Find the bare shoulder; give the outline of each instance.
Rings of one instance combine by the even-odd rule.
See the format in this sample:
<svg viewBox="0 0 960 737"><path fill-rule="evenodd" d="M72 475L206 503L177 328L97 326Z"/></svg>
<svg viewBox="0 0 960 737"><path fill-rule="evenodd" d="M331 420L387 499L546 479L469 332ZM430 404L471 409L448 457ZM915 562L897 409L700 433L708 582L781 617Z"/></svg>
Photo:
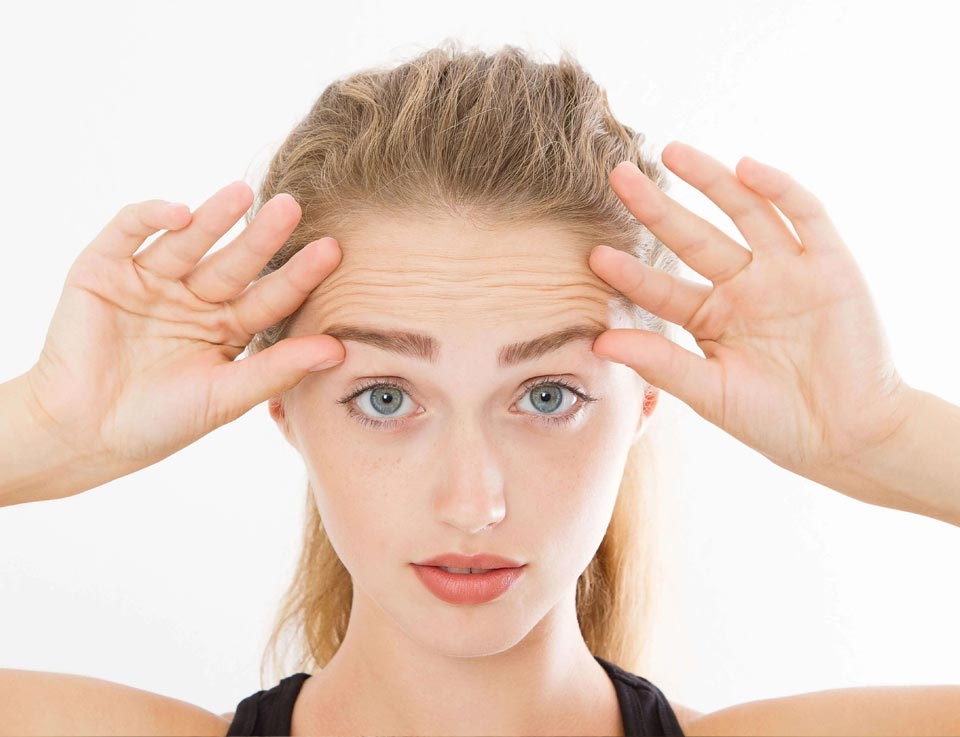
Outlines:
<svg viewBox="0 0 960 737"><path fill-rule="evenodd" d="M704 713L698 711L690 707L688 707L668 699L671 708L674 712L676 716L684 735L691 734L689 730L696 720L704 716Z"/></svg>
<svg viewBox="0 0 960 737"><path fill-rule="evenodd" d="M705 714L694 713L688 724L680 723L685 735L851 735L960 735L960 685L936 685L932 686L878 686L837 689L798 694L743 703Z"/></svg>
<svg viewBox="0 0 960 737"><path fill-rule="evenodd" d="M0 668L0 737L10 735L214 735L224 737L231 721L193 704L121 684L80 675Z"/></svg>

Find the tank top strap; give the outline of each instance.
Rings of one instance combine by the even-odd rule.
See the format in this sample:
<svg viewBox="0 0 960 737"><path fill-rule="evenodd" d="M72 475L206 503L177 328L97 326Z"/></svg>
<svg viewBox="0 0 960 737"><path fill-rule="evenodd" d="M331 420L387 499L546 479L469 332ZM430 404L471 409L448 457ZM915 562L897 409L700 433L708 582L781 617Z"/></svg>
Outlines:
<svg viewBox="0 0 960 737"><path fill-rule="evenodd" d="M284 678L273 688L259 691L243 699L237 706L234 717L228 729L227 736L236 735L290 735L293 709L297 698L304 682L312 674L304 673L297 673Z"/></svg>
<svg viewBox="0 0 960 737"><path fill-rule="evenodd" d="M595 654L595 659L604 669L613 682L616 690L626 737L657 735L684 737L678 720L667 699L660 689L646 678L627 671ZM234 717L228 729L227 737L245 735L290 735L293 709L303 684L310 674L306 673L297 673L283 679L273 688L259 691L243 699L237 706Z"/></svg>
<svg viewBox="0 0 960 737"><path fill-rule="evenodd" d="M656 685L641 676L629 672L612 663L594 655L595 658L605 670L613 682L616 690L626 737L645 735L674 735L682 737L683 732L678 720L666 697Z"/></svg>

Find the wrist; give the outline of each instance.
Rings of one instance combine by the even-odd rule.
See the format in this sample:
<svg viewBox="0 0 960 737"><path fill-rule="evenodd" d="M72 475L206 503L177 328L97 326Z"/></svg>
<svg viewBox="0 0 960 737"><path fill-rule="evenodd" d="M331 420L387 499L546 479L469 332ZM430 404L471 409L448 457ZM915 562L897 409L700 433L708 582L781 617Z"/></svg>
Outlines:
<svg viewBox="0 0 960 737"><path fill-rule="evenodd" d="M960 408L929 392L907 387L904 394L905 418L896 431L882 442L844 460L841 466L825 473L823 479L813 479L860 501L922 515L960 526Z"/></svg>
<svg viewBox="0 0 960 737"><path fill-rule="evenodd" d="M0 506L67 497L97 486L113 478L106 471L106 465L83 455L58 435L33 395L28 372L0 385L0 459Z"/></svg>

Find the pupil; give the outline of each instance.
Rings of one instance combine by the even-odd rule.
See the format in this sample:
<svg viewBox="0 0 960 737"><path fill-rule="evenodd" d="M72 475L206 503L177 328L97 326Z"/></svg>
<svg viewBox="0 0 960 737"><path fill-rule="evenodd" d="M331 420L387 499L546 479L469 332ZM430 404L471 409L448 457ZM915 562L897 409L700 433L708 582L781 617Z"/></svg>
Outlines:
<svg viewBox="0 0 960 737"><path fill-rule="evenodd" d="M399 390L394 390L389 388L378 391L374 391L371 395L371 401L374 407L379 412L389 414L394 413L394 404L398 409L403 400L399 395Z"/></svg>
<svg viewBox="0 0 960 737"><path fill-rule="evenodd" d="M546 406L538 407L541 411L550 412L555 412L562 403L562 397L559 388L555 389L549 387L537 389L535 394L532 391L530 395L534 404L542 403Z"/></svg>

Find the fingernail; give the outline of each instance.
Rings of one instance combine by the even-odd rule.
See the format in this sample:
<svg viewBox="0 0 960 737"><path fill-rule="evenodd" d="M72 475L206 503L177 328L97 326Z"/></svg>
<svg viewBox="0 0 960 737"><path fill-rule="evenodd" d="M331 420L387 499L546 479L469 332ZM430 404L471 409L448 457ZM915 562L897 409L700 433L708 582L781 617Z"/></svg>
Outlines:
<svg viewBox="0 0 960 737"><path fill-rule="evenodd" d="M329 368L338 364L342 363L342 360L335 360L331 359L314 366L309 369L310 372L322 370Z"/></svg>

